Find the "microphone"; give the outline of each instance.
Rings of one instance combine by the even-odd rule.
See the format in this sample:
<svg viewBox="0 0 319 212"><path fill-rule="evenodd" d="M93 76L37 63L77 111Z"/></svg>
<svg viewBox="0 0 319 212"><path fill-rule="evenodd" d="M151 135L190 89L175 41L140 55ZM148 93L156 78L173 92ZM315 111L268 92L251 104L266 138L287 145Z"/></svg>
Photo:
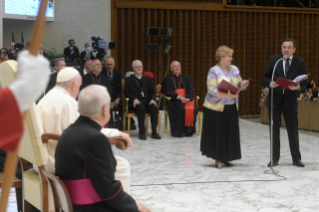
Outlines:
<svg viewBox="0 0 319 212"><path fill-rule="evenodd" d="M274 68L273 68L271 84L271 118L270 122L271 126L271 147L270 152L271 166L271 170L266 170L264 173L270 174L273 173L277 175L280 172L273 169L273 86L272 86L274 75L275 70L278 63L283 60L287 61L287 56L283 56L282 58L279 58L275 64Z"/></svg>

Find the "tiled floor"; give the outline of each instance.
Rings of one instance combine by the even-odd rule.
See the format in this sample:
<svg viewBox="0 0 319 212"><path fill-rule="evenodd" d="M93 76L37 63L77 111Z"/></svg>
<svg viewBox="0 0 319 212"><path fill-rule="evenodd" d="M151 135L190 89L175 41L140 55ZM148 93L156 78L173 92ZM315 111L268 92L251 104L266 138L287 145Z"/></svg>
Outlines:
<svg viewBox="0 0 319 212"><path fill-rule="evenodd" d="M125 151L114 149L115 154L122 156L130 161L132 176L132 196L149 207L154 212L251 212L312 212L319 211L319 138L316 133L312 135L299 133L302 159L306 166L304 169L292 165L286 129L281 129L281 158L278 165L275 169L279 171L280 175L285 176L287 180L263 172L269 169L265 166L269 161L269 143L268 126L257 122L241 119L240 124L242 159L233 162L235 167L219 169L213 168L214 161L201 155L199 151L200 136L196 135L190 138L173 138L162 133L162 140L156 140L149 138L145 141L137 140L137 131L131 132L134 144L133 148ZM14 191L10 193L9 211L16 211Z"/></svg>

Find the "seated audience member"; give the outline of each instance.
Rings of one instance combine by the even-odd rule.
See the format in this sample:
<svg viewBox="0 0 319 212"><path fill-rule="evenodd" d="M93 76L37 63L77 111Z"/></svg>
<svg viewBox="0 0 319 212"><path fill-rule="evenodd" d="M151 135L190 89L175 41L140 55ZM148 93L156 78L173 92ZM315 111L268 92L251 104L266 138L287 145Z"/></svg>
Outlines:
<svg viewBox="0 0 319 212"><path fill-rule="evenodd" d="M69 191L73 206L74 212L83 211L101 211L150 212L150 210L140 203L137 203L130 195L123 191L121 182L117 180L114 174L116 170L116 163L111 146L107 138L100 131L104 125L106 125L110 118L110 106L111 104L110 97L105 87L97 85L91 85L82 90L79 96L79 108L80 117L71 125L65 130L59 140L56 150L55 158L56 160L56 175L60 177L65 184ZM85 185L87 193L77 192L75 188L80 188ZM86 196L90 196L90 198L83 198Z"/></svg>
<svg viewBox="0 0 319 212"><path fill-rule="evenodd" d="M107 57L105 60L105 68L106 69L102 70L102 74L108 77L111 83L112 87L112 91L111 102L112 100L113 107L116 107L121 104L120 103L122 98L122 72L116 69L115 68L115 59L112 57Z"/></svg>
<svg viewBox="0 0 319 212"><path fill-rule="evenodd" d="M82 64L85 64L87 60L93 60L95 59L92 53L91 51L90 53L90 45L91 44L87 43L84 45L85 49L85 50L81 52L80 57L80 58L82 62Z"/></svg>
<svg viewBox="0 0 319 212"><path fill-rule="evenodd" d="M171 74L167 76L163 79L162 88L161 92L172 99L167 103L167 112L168 112L171 129L171 133L173 137L192 136L195 132L195 125L197 113L195 97L194 91L195 91L192 81L189 76L186 75L181 72L181 64L177 61L172 61L170 65Z"/></svg>
<svg viewBox="0 0 319 212"><path fill-rule="evenodd" d="M45 133L52 133L61 135L63 131L73 123L74 123L79 116L78 111L78 103L75 99L77 98L82 81L82 78L76 69L67 67L61 70L58 75L56 86L44 97L40 101L37 106L37 110L41 121L42 121L43 127ZM121 157L116 157L117 161L117 167L116 178L121 181L124 186L124 190L130 194L130 171L129 162L125 159ZM47 163L45 166L46 170L54 174L55 172L55 161L54 156L57 143L56 141L48 141L47 147L49 158ZM129 146L133 146L129 135L114 129L103 129L102 132L105 136L112 137L118 136L129 142Z"/></svg>
<svg viewBox="0 0 319 212"><path fill-rule="evenodd" d="M6 48L2 48L0 51L1 61L1 63L6 61L9 60L8 53L7 49Z"/></svg>
<svg viewBox="0 0 319 212"><path fill-rule="evenodd" d="M81 88L81 90L87 86L94 84L102 85L102 86L106 87L109 93L112 94L112 86L110 81L109 78L104 75L101 74L102 70L102 64L100 60L96 59L95 58L92 62L92 72L87 74L83 77L83 82Z"/></svg>
<svg viewBox="0 0 319 212"><path fill-rule="evenodd" d="M35 102L37 102L53 88L57 85L56 84L57 76L60 71L61 70L66 67L65 59L63 58L58 58L60 59L56 59L55 64L55 72L53 72L51 73L49 82L46 89L43 93L43 95Z"/></svg>
<svg viewBox="0 0 319 212"><path fill-rule="evenodd" d="M93 70L92 65L93 60L86 60L86 62L85 62L83 70L79 70L80 73L83 78L86 74L88 74L92 73Z"/></svg>
<svg viewBox="0 0 319 212"><path fill-rule="evenodd" d="M45 57L46 59L47 57L47 52L46 54L43 50L43 44L44 43L40 42L39 47L39 54Z"/></svg>
<svg viewBox="0 0 319 212"><path fill-rule="evenodd" d="M151 78L147 77L148 76L143 76L143 63L139 60L133 60L132 66L134 71L134 75L127 77L125 81L124 96L129 98L129 108L134 110L137 116L139 129L139 139L146 140L145 129L145 113L150 113L151 118L152 132L151 137L155 139L161 139L157 132L158 111L156 103L156 97L153 86L151 82Z"/></svg>
<svg viewBox="0 0 319 212"><path fill-rule="evenodd" d="M312 101L318 101L319 99L319 84L316 88L316 89L312 95L310 99Z"/></svg>
<svg viewBox="0 0 319 212"><path fill-rule="evenodd" d="M64 49L64 55L67 61L73 61L78 58L79 58L80 54L79 55L79 50L75 45L75 43L73 39L72 39L70 40L69 41L69 46Z"/></svg>
<svg viewBox="0 0 319 212"><path fill-rule="evenodd" d="M13 54L14 50L14 48L15 42L11 42L9 52L8 50L8 54Z"/></svg>
<svg viewBox="0 0 319 212"><path fill-rule="evenodd" d="M25 49L25 48L24 44L20 43L16 43L14 46L14 51L11 55L9 52L8 56L10 60L17 60L17 56L19 52Z"/></svg>
<svg viewBox="0 0 319 212"><path fill-rule="evenodd" d="M305 101L309 101L312 95L312 88L308 88L305 90L305 94L303 96L302 100Z"/></svg>
<svg viewBox="0 0 319 212"><path fill-rule="evenodd" d="M112 100L111 109L111 118L109 122L110 126L122 130L123 126L122 122L123 116L123 112L122 91L122 72L116 69L115 68L115 60L114 58L109 56L110 57L106 57L104 65L104 67L102 70L102 75L104 75L109 79L111 83L112 89L111 102ZM118 116L115 111L114 116L113 114L113 110L118 112Z"/></svg>
<svg viewBox="0 0 319 212"><path fill-rule="evenodd" d="M25 47L28 51L29 50L30 44L29 40L28 42L27 40Z"/></svg>
<svg viewBox="0 0 319 212"><path fill-rule="evenodd" d="M298 95L297 96L297 101L302 101L304 94L303 93L299 91Z"/></svg>

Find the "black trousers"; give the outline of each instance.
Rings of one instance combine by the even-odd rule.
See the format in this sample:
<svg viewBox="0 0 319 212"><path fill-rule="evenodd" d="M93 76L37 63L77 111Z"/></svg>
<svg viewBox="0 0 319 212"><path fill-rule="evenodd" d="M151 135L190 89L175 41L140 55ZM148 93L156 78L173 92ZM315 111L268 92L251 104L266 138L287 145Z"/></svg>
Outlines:
<svg viewBox="0 0 319 212"><path fill-rule="evenodd" d="M132 109L136 112L138 120L139 132L140 134L144 134L145 132L145 113L150 113L151 118L152 132L154 134L157 132L156 127L157 129L158 114L158 110L157 106L153 104L149 105L149 102L151 101L145 100L138 100L140 101L140 105L136 105L136 107Z"/></svg>
<svg viewBox="0 0 319 212"><path fill-rule="evenodd" d="M296 161L301 160L301 156L299 148L299 144L298 123L298 112L297 108L295 109L288 110L284 108L283 107L281 103L280 107L276 108L273 109L273 160L278 162L280 158L280 133L281 119L281 115L283 114L285 122L288 135L290 150L293 162L294 161ZM269 130L271 130L271 107L268 108L269 122L270 122L269 126Z"/></svg>

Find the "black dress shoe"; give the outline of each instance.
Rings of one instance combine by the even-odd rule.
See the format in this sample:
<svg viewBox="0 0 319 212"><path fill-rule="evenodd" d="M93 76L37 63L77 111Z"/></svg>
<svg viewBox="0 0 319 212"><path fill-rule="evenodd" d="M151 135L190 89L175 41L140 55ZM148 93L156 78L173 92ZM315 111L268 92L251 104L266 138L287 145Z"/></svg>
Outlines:
<svg viewBox="0 0 319 212"><path fill-rule="evenodd" d="M156 139L161 139L160 135L157 133L152 133L151 138Z"/></svg>
<svg viewBox="0 0 319 212"><path fill-rule="evenodd" d="M293 165L300 167L305 167L305 165L301 162L303 161L299 160L297 161L293 161Z"/></svg>
<svg viewBox="0 0 319 212"><path fill-rule="evenodd" d="M227 161L220 161L227 167L232 167L233 165L233 164Z"/></svg>
<svg viewBox="0 0 319 212"><path fill-rule="evenodd" d="M273 167L278 165L278 162L277 161L273 161ZM270 167L271 167L271 161L270 161L267 166Z"/></svg>
<svg viewBox="0 0 319 212"><path fill-rule="evenodd" d="M147 138L145 134L139 134L139 139L142 140L146 140Z"/></svg>

